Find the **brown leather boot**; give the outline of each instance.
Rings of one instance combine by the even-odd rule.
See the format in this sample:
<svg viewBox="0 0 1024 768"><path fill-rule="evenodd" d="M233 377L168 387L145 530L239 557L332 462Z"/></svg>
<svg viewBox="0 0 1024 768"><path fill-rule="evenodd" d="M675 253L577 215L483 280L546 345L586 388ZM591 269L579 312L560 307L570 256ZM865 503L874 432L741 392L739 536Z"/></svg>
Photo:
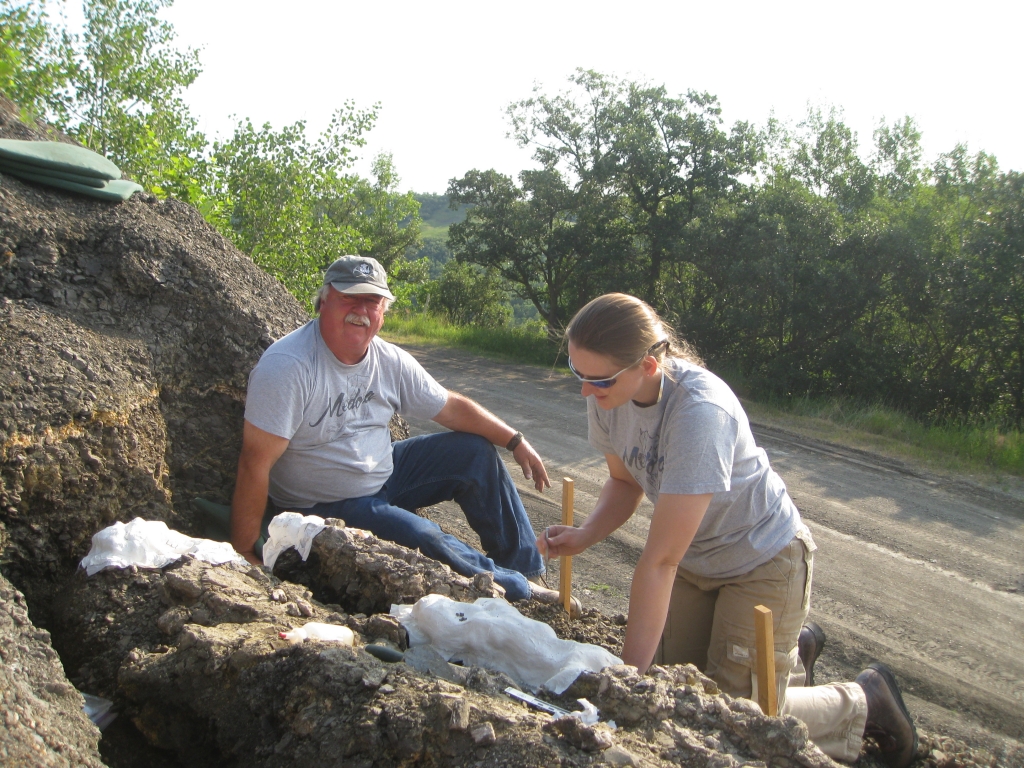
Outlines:
<svg viewBox="0 0 1024 768"><path fill-rule="evenodd" d="M885 664L873 663L854 679L864 690L867 700L867 719L864 735L873 739L879 747L878 758L890 768L907 768L913 761L916 755L918 744L916 729L902 698L899 687L891 670Z"/></svg>
<svg viewBox="0 0 1024 768"><path fill-rule="evenodd" d="M798 654L805 671L805 686L814 686L813 666L823 650L826 639L824 631L814 621L808 621L803 625L798 638Z"/></svg>

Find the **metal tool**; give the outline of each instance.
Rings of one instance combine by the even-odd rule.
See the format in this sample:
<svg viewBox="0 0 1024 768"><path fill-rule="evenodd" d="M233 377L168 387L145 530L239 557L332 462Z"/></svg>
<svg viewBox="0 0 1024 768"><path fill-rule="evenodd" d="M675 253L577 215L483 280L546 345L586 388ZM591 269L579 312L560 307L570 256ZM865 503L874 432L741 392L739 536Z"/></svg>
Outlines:
<svg viewBox="0 0 1024 768"><path fill-rule="evenodd" d="M509 697L527 704L529 706L557 717L561 717L571 715L571 712L522 691L508 686L504 691Z"/></svg>

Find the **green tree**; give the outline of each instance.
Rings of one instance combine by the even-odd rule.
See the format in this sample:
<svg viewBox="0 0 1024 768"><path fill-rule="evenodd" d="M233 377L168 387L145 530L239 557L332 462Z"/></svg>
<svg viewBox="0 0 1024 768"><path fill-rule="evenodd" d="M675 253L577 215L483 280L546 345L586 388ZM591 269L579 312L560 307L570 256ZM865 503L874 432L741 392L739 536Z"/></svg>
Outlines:
<svg viewBox="0 0 1024 768"><path fill-rule="evenodd" d="M419 215L420 204L412 192L400 193L398 187L400 180L394 167L392 155L383 152L375 158L372 168L373 181L361 179L356 183L354 193L358 214L355 219L355 226L365 242L359 254L376 258L390 273L394 264L418 248L421 242L420 231L421 219Z"/></svg>
<svg viewBox="0 0 1024 768"><path fill-rule="evenodd" d="M398 192L399 180L390 155L379 155L373 163L373 180L362 179L353 172L354 150L365 144L365 135L375 123L379 106L359 110L351 100L335 113L323 134L310 140L303 120L277 131L269 123L258 129L249 120L240 123L230 141L215 146L214 158L219 186L210 216L240 249L250 254L255 262L282 281L299 298L310 302L321 283L324 270L340 255L355 253L376 257L394 277L401 266L410 275L404 256L419 242L418 204L411 194Z"/></svg>
<svg viewBox="0 0 1024 768"><path fill-rule="evenodd" d="M67 33L51 26L44 3L20 2L13 0L0 0L0 91L22 108L25 118L54 116L67 117L66 90L73 64L73 53Z"/></svg>
<svg viewBox="0 0 1024 768"><path fill-rule="evenodd" d="M578 288L582 283L580 272L591 256L594 242L587 203L583 201L583 193L570 189L556 169L520 173L521 186L517 186L510 178L495 171L470 171L461 179L452 179L448 191L451 205L468 205L465 221L449 226L448 246L458 261L473 263L497 272L517 294L531 302L545 321L551 334L559 332L572 311L579 306Z"/></svg>
<svg viewBox="0 0 1024 768"><path fill-rule="evenodd" d="M396 260L390 268L389 281L389 287L396 298L391 312L404 310L421 311L429 308L429 296L434 287L434 283L430 278L432 264L428 258L424 257L412 260L403 258Z"/></svg>
<svg viewBox="0 0 1024 768"><path fill-rule="evenodd" d="M277 131L269 123L257 130L249 120L240 123L230 141L215 145L214 154L220 187L218 195L220 228L244 251L250 254L255 262L282 281L297 297L309 301L321 283L324 270L338 256L370 249L371 243L354 223L361 206L355 191L361 182L351 171L354 149L365 144L364 134L374 125L378 107L359 111L351 101L333 115L327 130L313 142L307 136L303 120Z"/></svg>
<svg viewBox="0 0 1024 768"><path fill-rule="evenodd" d="M193 49L179 50L173 46L176 35L172 25L158 17L158 12L172 5L174 0L87 0L83 5L85 22L72 75L74 93L68 130L85 145L108 157L144 186L163 194L170 193L189 201L197 194L197 187L190 185L190 177L205 171L203 153L208 145L180 96L200 73L198 52Z"/></svg>
<svg viewBox="0 0 1024 768"><path fill-rule="evenodd" d="M601 210L615 219L601 225L617 245L632 243L632 254L623 254L617 246L608 253L604 264L627 257L633 272L642 268L645 274L637 289L646 300L659 304L664 267L669 262L687 260L685 231L689 223L710 211L718 200L741 184L740 180L761 157L761 140L748 124L738 123L728 133L722 129L721 109L714 95L692 91L677 97L669 96L665 87L620 80L591 71L578 70L570 79L570 90L552 97L540 93L508 107L514 136L521 145L535 147L535 158L547 172L559 170L567 185L582 201L602 197L616 201Z"/></svg>
<svg viewBox="0 0 1024 768"><path fill-rule="evenodd" d="M986 213L984 225L975 227L967 246L975 257L970 304L976 309L970 341L975 350L970 371L989 383L980 402L972 404L975 415L987 415L1017 430L1024 428L1024 175L1013 171L994 178L986 196Z"/></svg>
<svg viewBox="0 0 1024 768"><path fill-rule="evenodd" d="M512 316L503 280L495 270L486 270L453 260L445 263L441 276L431 287L429 293L429 304L431 312L442 315L455 324L488 327L499 327L508 323Z"/></svg>
<svg viewBox="0 0 1024 768"><path fill-rule="evenodd" d="M127 174L160 196L173 195L188 202L199 203L211 181L205 155L208 145L180 96L199 74L198 51L176 49L174 27L157 16L174 0L83 0L84 27L75 34L62 25L52 25L42 0L18 4L0 0L0 37L4 43L0 57L0 87L32 114L38 114L79 140L84 145L110 158Z"/></svg>
<svg viewBox="0 0 1024 768"><path fill-rule="evenodd" d="M923 178L925 169L922 165L921 133L913 119L908 116L888 126L883 121L874 131L875 153L872 163L872 169L884 194L896 200L906 200L919 185Z"/></svg>
<svg viewBox="0 0 1024 768"><path fill-rule="evenodd" d="M859 157L857 134L842 121L842 111L831 106L826 114L819 108L810 108L804 121L799 124L790 166L794 175L803 182L815 193L837 204L844 213L850 214L863 208L871 201L874 191L874 180L870 167Z"/></svg>

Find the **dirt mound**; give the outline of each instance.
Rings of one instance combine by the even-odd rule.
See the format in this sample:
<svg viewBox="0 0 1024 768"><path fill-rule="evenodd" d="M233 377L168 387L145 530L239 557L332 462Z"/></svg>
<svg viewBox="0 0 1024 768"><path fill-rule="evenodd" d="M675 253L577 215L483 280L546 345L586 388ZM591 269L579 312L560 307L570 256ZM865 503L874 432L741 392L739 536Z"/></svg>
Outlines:
<svg viewBox="0 0 1024 768"><path fill-rule="evenodd" d="M197 496L227 502L237 461L247 374L268 344L309 319L298 303L280 285L213 231L192 207L142 194L116 205L21 182L9 176L0 177L0 355L7 362L0 371L0 531L4 572L26 594L38 621L49 601L45 586L60 582L68 570L87 550L91 535L110 522L142 516L190 533L196 533L191 499ZM44 139L46 134L21 124L11 102L0 102L0 137Z"/></svg>

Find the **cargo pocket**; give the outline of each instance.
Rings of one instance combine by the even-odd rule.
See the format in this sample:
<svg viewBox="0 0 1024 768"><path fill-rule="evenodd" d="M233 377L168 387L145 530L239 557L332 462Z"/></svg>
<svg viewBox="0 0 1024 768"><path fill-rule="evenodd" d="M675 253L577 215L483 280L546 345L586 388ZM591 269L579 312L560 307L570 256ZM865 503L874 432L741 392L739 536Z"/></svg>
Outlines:
<svg viewBox="0 0 1024 768"><path fill-rule="evenodd" d="M788 689L790 673L798 659L797 649L793 649L790 653L782 652L776 649L774 652L775 672L776 698L780 714L782 713L786 693ZM756 649L750 649L751 665L750 674L751 700L758 702L758 686L756 664Z"/></svg>
<svg viewBox="0 0 1024 768"><path fill-rule="evenodd" d="M806 567L806 576L803 599L801 609L805 612L809 611L809 604L811 591L813 571L813 554L817 548L810 531L806 526L803 526L796 532L795 537L803 543L804 555L804 559Z"/></svg>
<svg viewBox="0 0 1024 768"><path fill-rule="evenodd" d="M723 691L737 697L751 697L755 694L747 692L755 690L752 686L756 685L756 668L755 663L756 649L748 644L749 639L734 635L726 637L726 663L719 668L714 677Z"/></svg>

